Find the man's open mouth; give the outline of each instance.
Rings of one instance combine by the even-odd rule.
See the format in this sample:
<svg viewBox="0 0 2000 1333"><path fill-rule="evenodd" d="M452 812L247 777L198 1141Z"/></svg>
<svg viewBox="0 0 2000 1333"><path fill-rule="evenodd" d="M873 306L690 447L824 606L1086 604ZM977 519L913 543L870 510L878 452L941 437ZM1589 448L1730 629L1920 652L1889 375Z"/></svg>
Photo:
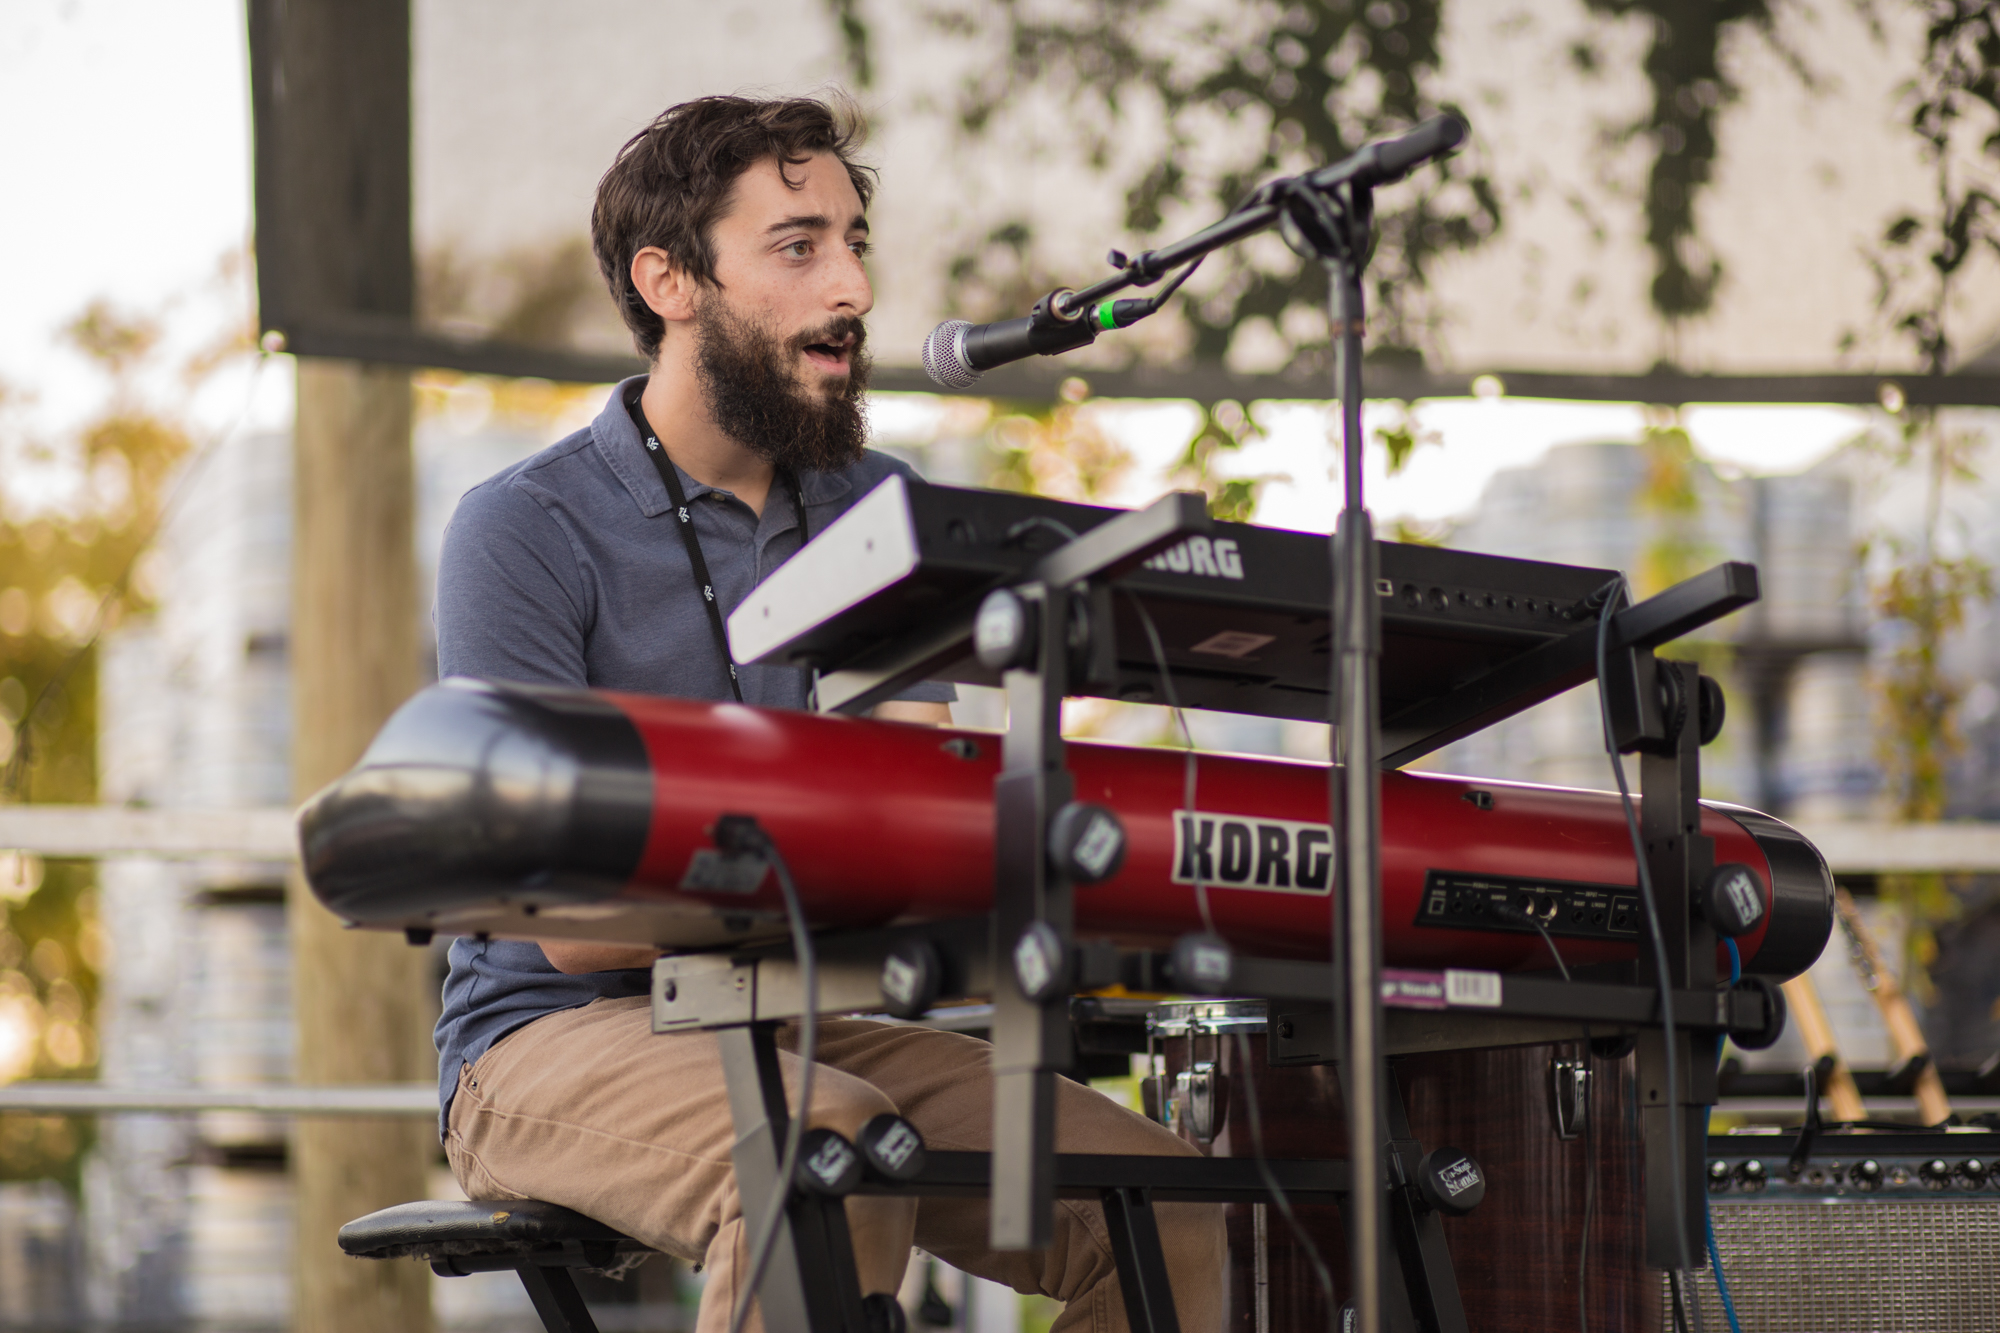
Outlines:
<svg viewBox="0 0 2000 1333"><path fill-rule="evenodd" d="M857 341L856 337L850 333L836 340L807 343L803 349L807 358L825 372L842 374L847 373Z"/></svg>

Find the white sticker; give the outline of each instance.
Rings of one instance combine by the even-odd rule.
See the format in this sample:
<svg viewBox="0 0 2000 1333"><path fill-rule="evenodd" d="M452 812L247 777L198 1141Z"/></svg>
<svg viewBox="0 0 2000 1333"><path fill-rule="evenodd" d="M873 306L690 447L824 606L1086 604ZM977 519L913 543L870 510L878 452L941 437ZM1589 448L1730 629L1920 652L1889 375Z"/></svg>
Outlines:
<svg viewBox="0 0 2000 1333"><path fill-rule="evenodd" d="M1502 1002L1502 980L1500 974L1492 972L1447 969L1445 975L1447 1004L1454 1005L1480 1007L1498 1007Z"/></svg>
<svg viewBox="0 0 2000 1333"><path fill-rule="evenodd" d="M898 1003L904 1005L912 1004L916 995L919 978L918 969L902 958L890 956L885 961L881 982L883 992Z"/></svg>
<svg viewBox="0 0 2000 1333"><path fill-rule="evenodd" d="M1122 830L1114 820L1100 811L1093 814L1084 836L1075 849L1075 861L1094 877L1101 879L1121 849L1123 841Z"/></svg>
<svg viewBox="0 0 2000 1333"><path fill-rule="evenodd" d="M877 1158L892 1169L900 1169L921 1144L921 1140L913 1128L905 1122L897 1121L876 1142L874 1151Z"/></svg>
<svg viewBox="0 0 2000 1333"><path fill-rule="evenodd" d="M1053 979L1050 964L1043 954L1036 938L1032 933L1024 933L1014 948L1014 960L1017 979L1024 993L1030 995L1040 994Z"/></svg>

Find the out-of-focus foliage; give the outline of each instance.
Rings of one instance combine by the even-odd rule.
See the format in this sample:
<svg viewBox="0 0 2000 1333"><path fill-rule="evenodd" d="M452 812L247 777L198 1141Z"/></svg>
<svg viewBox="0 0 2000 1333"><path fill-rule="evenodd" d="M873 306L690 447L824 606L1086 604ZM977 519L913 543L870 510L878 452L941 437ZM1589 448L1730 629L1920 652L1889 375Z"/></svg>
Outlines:
<svg viewBox="0 0 2000 1333"><path fill-rule="evenodd" d="M1636 498L1637 509L1648 525L1647 539L1640 549L1635 581L1635 597L1643 599L1689 578L1721 557L1704 535L1702 482L1706 469L1685 429L1677 424L1649 425L1642 433L1640 444L1646 473Z"/></svg>
<svg viewBox="0 0 2000 1333"><path fill-rule="evenodd" d="M1397 414L1395 419L1376 425L1372 431L1373 441L1384 450L1387 474L1391 476L1399 475L1407 466L1418 445L1442 443L1440 433L1422 426L1419 406L1408 401L1396 401L1393 406Z"/></svg>
<svg viewBox="0 0 2000 1333"><path fill-rule="evenodd" d="M594 407L602 401L601 388L593 385L563 384L541 379L522 379L472 375L436 369L416 371L411 380L419 415L443 417L469 430L494 420L541 435L585 405Z"/></svg>
<svg viewBox="0 0 2000 1333"><path fill-rule="evenodd" d="M1950 323L1956 287L1977 255L2000 256L2000 15L1989 0L1912 0L1926 18L1924 51L1917 73L1904 89L1908 126L1933 176L1931 207L1902 213L1886 227L1870 259L1877 277L1877 310L1911 346L1927 374L1950 370L1955 350ZM1993 571L1943 531L1949 487L1977 480L1971 461L1976 439L1950 428L1934 408L1904 407L1893 392L1884 403L1898 416L1898 429L1884 447L1893 465L1923 471L1922 525L1914 542L1884 533L1871 543L1882 557L1870 592L1877 614L1902 632L1875 676L1882 732L1879 750L1896 818L1920 822L1942 818L1949 802L1948 763L1962 743L1956 719L1964 687L1942 669L1943 642L1963 623L1968 603L1993 597ZM1906 936L1907 986L1926 1002L1933 996L1926 969L1936 954L1936 928L1957 915L1961 906L1942 875L1887 876L1882 891L1902 904L1912 925Z"/></svg>
<svg viewBox="0 0 2000 1333"><path fill-rule="evenodd" d="M1240 403L1224 400L1201 408L1201 419L1170 475L1176 483L1207 495L1210 516L1224 521L1251 522L1264 485L1273 480L1289 480L1274 474L1250 476L1227 475L1218 468L1219 462L1267 432Z"/></svg>
<svg viewBox="0 0 2000 1333"><path fill-rule="evenodd" d="M1651 305L1670 327L1709 311L1724 274L1723 264L1698 237L1698 199L1711 180L1718 147L1717 120L1725 107L1739 98L1742 90L1726 75L1721 58L1726 39L1733 28L1754 28L1782 52L1774 17L1783 0L1585 0L1590 10L1608 18L1644 22L1652 34L1643 68L1653 96L1644 116L1614 131L1621 140L1644 136L1654 150L1645 190L1645 242L1653 254L1655 272L1649 290ZM1587 41L1572 48L1572 64L1581 74L1601 74L1606 62ZM1794 56L1793 69L1810 83L1811 77Z"/></svg>
<svg viewBox="0 0 2000 1333"><path fill-rule="evenodd" d="M1923 61L1904 91L1909 127L1933 173L1934 193L1930 210L1902 212L1886 226L1869 260L1877 278L1877 307L1919 355L1926 374L1950 370L1954 347L1947 325L1953 283L1980 252L2000 257L2000 12L1987 0L1912 0L1928 19Z"/></svg>
<svg viewBox="0 0 2000 1333"><path fill-rule="evenodd" d="M1081 379L1067 380L1059 401L1053 404L997 403L985 436L994 464L988 483L997 488L1076 501L1098 501L1129 472L1132 462L1130 453L1105 431L1098 409L1087 401L1088 387Z"/></svg>
<svg viewBox="0 0 2000 1333"><path fill-rule="evenodd" d="M186 428L147 399L148 374L160 357L161 327L155 318L120 311L101 299L90 304L63 330L63 338L103 374L103 410L72 435L56 441L36 437L17 408L24 402L0 393L0 625L0 802L89 803L96 799L96 642L101 632L152 604L144 553L156 530L172 477L191 449ZM91 1076L97 1059L93 1017L101 959L92 863L0 854L0 1079ZM89 1133L88 1122L60 1117L0 1116L0 1179L72 1177ZM235 330L180 369L190 386L250 347L247 329ZM60 499L25 493L24 478L64 473L80 481Z"/></svg>
<svg viewBox="0 0 2000 1333"><path fill-rule="evenodd" d="M629 346L629 339L612 304L587 240L578 236L549 245L523 247L497 256L470 257L453 245L437 245L423 252L418 265L418 311L420 321L459 336L490 339L530 346L560 347L586 343L611 349Z"/></svg>
<svg viewBox="0 0 2000 1333"><path fill-rule="evenodd" d="M1262 180L1338 160L1373 138L1397 132L1442 107L1425 91L1439 64L1440 0L1284 0L1204 7L1165 0L1090 0L1050 5L1017 0L936 0L930 11L935 24L993 52L963 88L956 109L961 130L973 140L1002 132L1009 108L1032 92L1057 98L1065 109L1064 131L1091 167L1113 174L1124 191L1126 228L1136 237L1163 239L1174 226L1191 229L1232 208ZM1438 258L1476 246L1498 229L1502 204L1475 151L1425 171L1384 200L1376 221L1380 243L1371 268L1371 339L1379 348L1414 349L1429 341L1436 317L1424 299L1425 277ZM1240 326L1259 320L1310 364L1327 359L1325 274L1280 247L1239 246L1213 256L1180 304L1195 360L1222 360ZM1017 216L1002 220L963 253L950 272L956 301L973 318L1017 312L1055 283L1037 265L1031 219ZM1120 161L1128 140L1149 145L1140 163Z"/></svg>

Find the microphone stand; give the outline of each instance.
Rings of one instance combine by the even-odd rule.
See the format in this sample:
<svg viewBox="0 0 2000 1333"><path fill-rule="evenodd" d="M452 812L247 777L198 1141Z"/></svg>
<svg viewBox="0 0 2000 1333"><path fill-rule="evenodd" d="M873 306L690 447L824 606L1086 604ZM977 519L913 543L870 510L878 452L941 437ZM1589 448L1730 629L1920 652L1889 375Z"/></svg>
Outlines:
<svg viewBox="0 0 2000 1333"><path fill-rule="evenodd" d="M1329 282L1329 326L1334 353L1333 390L1340 404L1344 495L1332 545L1336 640L1333 669L1331 816L1342 846L1333 942L1343 984L1334 997L1340 1073L1347 1120L1351 1191L1345 1212L1355 1333L1380 1333L1387 1275L1386 1074L1381 1002L1379 695L1381 640L1373 524L1364 496L1362 364L1365 300L1361 278L1369 250L1373 190L1351 181L1333 190L1294 186L1284 192L1282 229L1295 249L1311 251L1325 267Z"/></svg>
<svg viewBox="0 0 2000 1333"><path fill-rule="evenodd" d="M1332 540L1335 638L1329 804L1341 845L1333 942L1339 983L1333 998L1338 1059L1348 1123L1350 1189L1345 1216L1355 1319L1342 1333L1382 1333L1387 1292L1388 1119L1381 998L1379 704L1381 637L1373 525L1364 500L1362 410L1363 271L1369 254L1373 187L1398 180L1416 165L1454 147L1466 133L1463 122L1441 115L1401 139L1369 145L1340 163L1264 185L1243 208L1181 241L1119 262L1121 272L1079 292L1059 289L1039 303L1032 319L1050 327L1076 321L1091 303L1131 286L1145 286L1216 249L1277 225L1292 249L1325 265L1330 287L1330 335L1335 354L1333 390L1341 405L1344 499Z"/></svg>

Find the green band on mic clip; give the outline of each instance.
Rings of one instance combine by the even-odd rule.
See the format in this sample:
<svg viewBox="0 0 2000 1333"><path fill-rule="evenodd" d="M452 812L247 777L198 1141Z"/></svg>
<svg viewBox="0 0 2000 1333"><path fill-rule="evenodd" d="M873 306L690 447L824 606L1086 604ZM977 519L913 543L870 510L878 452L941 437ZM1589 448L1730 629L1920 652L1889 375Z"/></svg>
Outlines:
<svg viewBox="0 0 2000 1333"><path fill-rule="evenodd" d="M1093 313L1101 329L1108 331L1116 329L1114 309L1114 303L1107 301L1095 307Z"/></svg>

